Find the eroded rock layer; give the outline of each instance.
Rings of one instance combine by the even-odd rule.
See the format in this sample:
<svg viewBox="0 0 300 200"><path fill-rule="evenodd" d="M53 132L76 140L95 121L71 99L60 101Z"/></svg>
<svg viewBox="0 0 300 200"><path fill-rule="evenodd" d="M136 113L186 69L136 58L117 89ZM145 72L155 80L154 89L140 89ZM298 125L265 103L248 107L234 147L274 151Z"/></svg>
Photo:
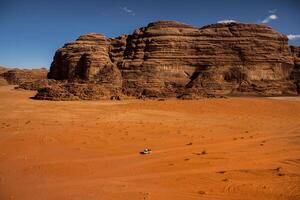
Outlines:
<svg viewBox="0 0 300 200"><path fill-rule="evenodd" d="M174 97L224 95L261 95L265 96L276 95L297 95L297 86L299 91L299 48L295 47L289 48L287 37L273 30L267 25L231 23L210 25L199 28L172 21L159 21L138 29L131 35L125 35L115 38L107 39L103 35L91 33L81 36L74 42L67 44L56 52L48 77L57 80L67 80L68 84L73 83L101 85L104 90L121 92L126 95L140 97Z"/></svg>

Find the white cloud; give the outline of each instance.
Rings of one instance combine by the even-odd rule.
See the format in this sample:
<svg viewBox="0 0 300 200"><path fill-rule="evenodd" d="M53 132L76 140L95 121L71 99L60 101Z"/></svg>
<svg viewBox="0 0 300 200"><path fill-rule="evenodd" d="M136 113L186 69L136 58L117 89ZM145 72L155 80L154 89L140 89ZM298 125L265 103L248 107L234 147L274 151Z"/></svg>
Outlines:
<svg viewBox="0 0 300 200"><path fill-rule="evenodd" d="M132 16L135 16L135 12L134 14L133 10L129 9L125 6L125 7L120 8L126 13Z"/></svg>
<svg viewBox="0 0 300 200"><path fill-rule="evenodd" d="M299 40L300 38L300 34L296 35L291 34L287 35L288 39L291 40Z"/></svg>
<svg viewBox="0 0 300 200"><path fill-rule="evenodd" d="M216 23L233 23L237 21L234 20L221 20Z"/></svg>
<svg viewBox="0 0 300 200"><path fill-rule="evenodd" d="M270 15L263 20L262 23L269 23L270 21L278 19L278 16L276 14L272 14Z"/></svg>

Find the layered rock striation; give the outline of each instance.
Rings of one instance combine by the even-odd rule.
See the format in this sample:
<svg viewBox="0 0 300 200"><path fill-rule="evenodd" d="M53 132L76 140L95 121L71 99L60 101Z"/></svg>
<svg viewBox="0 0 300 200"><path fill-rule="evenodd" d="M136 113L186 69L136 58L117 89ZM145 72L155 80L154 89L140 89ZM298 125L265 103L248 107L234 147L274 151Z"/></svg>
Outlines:
<svg viewBox="0 0 300 200"><path fill-rule="evenodd" d="M209 25L199 28L173 21L158 21L136 30L130 35L122 35L116 38L109 39L102 35L93 33L80 36L75 42L65 44L63 48L59 49L56 53L47 78L66 82L59 87L68 92L82 84L95 89L96 98L93 97L93 92L87 97L80 94L74 95L80 99L99 99L110 96L121 95L140 97L167 97L190 98L219 95L257 95L261 96L280 95L297 95L299 91L299 47L288 47L288 40L286 36L275 31L266 25L256 24L229 23ZM50 99L54 90L50 87L39 94L39 98Z"/></svg>
<svg viewBox="0 0 300 200"><path fill-rule="evenodd" d="M99 34L92 33L90 34L82 35L74 42L65 44L65 46L57 51L54 57L54 60L50 68L50 71L47 77L51 79L62 80L67 80L71 82L85 82L101 84L106 87L121 87L122 83L121 73L117 66L111 60L109 56L109 50L110 44L108 40L103 36Z"/></svg>

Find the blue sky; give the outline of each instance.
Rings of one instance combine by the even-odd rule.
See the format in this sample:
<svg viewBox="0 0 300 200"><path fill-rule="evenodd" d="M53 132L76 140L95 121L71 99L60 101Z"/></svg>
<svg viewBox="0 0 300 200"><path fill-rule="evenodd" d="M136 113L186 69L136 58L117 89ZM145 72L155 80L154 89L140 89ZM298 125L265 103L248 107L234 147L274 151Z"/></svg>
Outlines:
<svg viewBox="0 0 300 200"><path fill-rule="evenodd" d="M101 0L0 0L0 65L9 66L30 67L49 66L51 62L56 49L61 47L64 43L75 40L80 35L89 32L96 32L101 33L109 37L113 37L123 34L130 34L135 29L142 26L146 26L149 22L160 20L175 20L200 27L204 25L215 23L222 20L234 20L247 23L259 23L264 22L276 30L290 36L290 44L300 45L300 0L239 0L209 0L207 1L195 0L109 0L105 1Z"/></svg>

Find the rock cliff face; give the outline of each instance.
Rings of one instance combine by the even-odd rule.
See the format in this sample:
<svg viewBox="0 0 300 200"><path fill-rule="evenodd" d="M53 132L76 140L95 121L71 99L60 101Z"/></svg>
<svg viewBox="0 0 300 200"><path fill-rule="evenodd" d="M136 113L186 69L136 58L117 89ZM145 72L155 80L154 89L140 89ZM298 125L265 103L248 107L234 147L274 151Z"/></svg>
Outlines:
<svg viewBox="0 0 300 200"><path fill-rule="evenodd" d="M56 52L47 78L59 80L66 80L70 84L87 84L100 90L113 91L110 95L123 94L128 96L145 97L190 97L220 95L260 95L264 96L275 95L297 95L297 86L299 91L299 48L295 47L288 48L288 38L265 25L233 23L208 25L200 28L172 21L159 21L138 29L131 35L123 35L119 37L108 39L99 34L87 34L79 37L75 42L67 44ZM41 98L52 99L45 90ZM85 97L78 95L78 99L90 99ZM70 87L64 86L65 90L70 91Z"/></svg>
<svg viewBox="0 0 300 200"><path fill-rule="evenodd" d="M120 95L122 84L122 80L121 73L116 64L112 62L109 56L110 44L110 40L101 34L90 33L79 37L75 42L65 44L64 47L59 49L56 53L48 75L48 79L55 79L61 81L67 81L67 83L63 82L44 88L40 89L35 97L36 99L59 100L77 100L81 99L86 100L92 100L104 98L110 98L111 96Z"/></svg>
<svg viewBox="0 0 300 200"><path fill-rule="evenodd" d="M297 91L299 95L300 93L300 47L292 46L291 47L290 46L291 50L291 51L294 57L294 67L293 71L291 75L291 79L294 81L297 88Z"/></svg>
<svg viewBox="0 0 300 200"><path fill-rule="evenodd" d="M117 67L111 60L109 56L109 49L110 45L108 40L103 36L99 34L91 33L92 34L81 35L76 41L72 43L68 43L62 48L57 51L54 57L54 60L50 68L50 71L47 77L51 79L62 80L68 80L72 82L79 82L77 81L93 83L102 84L107 87L121 87L122 80L120 71Z"/></svg>

